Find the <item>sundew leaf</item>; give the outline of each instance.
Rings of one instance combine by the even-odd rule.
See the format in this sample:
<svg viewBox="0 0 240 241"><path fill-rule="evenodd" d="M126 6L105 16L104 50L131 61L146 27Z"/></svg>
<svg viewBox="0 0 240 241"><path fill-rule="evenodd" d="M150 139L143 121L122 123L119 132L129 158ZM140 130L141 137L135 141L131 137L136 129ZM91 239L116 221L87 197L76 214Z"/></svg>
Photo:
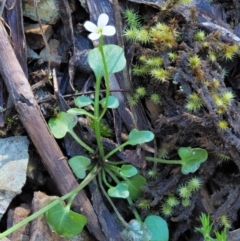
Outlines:
<svg viewBox="0 0 240 241"><path fill-rule="evenodd" d="M69 164L71 167L74 173L78 178L83 179L85 178L86 174L86 170L87 168L91 163L90 159L84 156L76 156L69 159Z"/></svg>
<svg viewBox="0 0 240 241"><path fill-rule="evenodd" d="M146 183L146 179L142 176L138 174L134 176L130 178L129 178L125 181L123 181L127 184L130 197L134 200L140 197L141 197L142 193L142 188Z"/></svg>
<svg viewBox="0 0 240 241"><path fill-rule="evenodd" d="M84 226L86 225L87 221L86 217L80 214L74 212L70 210L68 206L65 206L61 203L59 203L45 213L45 216L48 222L51 227L58 235L63 236L69 239L72 238L77 235L82 231Z"/></svg>
<svg viewBox="0 0 240 241"><path fill-rule="evenodd" d="M107 108L114 109L118 108L119 104L119 102L117 98L113 96L109 96L108 99L108 104ZM104 108L104 106L106 102L106 98L103 98L100 102L100 103Z"/></svg>
<svg viewBox="0 0 240 241"><path fill-rule="evenodd" d="M131 130L131 131L129 135L129 138L127 142L129 145L133 145L142 144L153 140L154 136L154 134L152 132L148 131L139 131L135 129Z"/></svg>
<svg viewBox="0 0 240 241"><path fill-rule="evenodd" d="M84 96L80 96L78 97L74 100L74 104L80 108L87 106L93 103L93 101L88 97Z"/></svg>
<svg viewBox="0 0 240 241"><path fill-rule="evenodd" d="M71 132L73 128L74 128L78 121L77 117L76 116L69 113L63 112L59 112L56 117L51 117L48 123L51 133L53 134L55 138L59 139L64 137L65 136L67 132Z"/></svg>
<svg viewBox="0 0 240 241"><path fill-rule="evenodd" d="M129 193L127 184L123 183L118 183L116 187L112 187L108 189L108 194L110 197L121 198L127 198L129 195Z"/></svg>
<svg viewBox="0 0 240 241"><path fill-rule="evenodd" d="M197 148L185 147L181 147L180 149L179 147L178 153L181 159L182 160L178 163L181 164L182 164L181 172L184 174L192 173L196 171L200 167L201 163L205 162L206 161L208 157L208 153L205 149Z"/></svg>
<svg viewBox="0 0 240 241"><path fill-rule="evenodd" d="M164 219L159 216L154 215L150 215L145 219L144 223L150 231L151 233L151 237L150 241L168 241L169 239L169 231L167 223Z"/></svg>
<svg viewBox="0 0 240 241"><path fill-rule="evenodd" d="M110 45L104 45L103 48L104 53L106 61L108 71L109 75L120 71L125 67L126 63L126 61L123 48L120 47L116 45L108 44ZM94 72L96 77L102 77L105 75L103 62L101 54L99 48L94 48L89 52L88 57L88 62L90 66Z"/></svg>
<svg viewBox="0 0 240 241"><path fill-rule="evenodd" d="M131 177L137 174L138 172L138 171L134 166L130 165L122 165L120 169L120 172L121 176L126 177Z"/></svg>

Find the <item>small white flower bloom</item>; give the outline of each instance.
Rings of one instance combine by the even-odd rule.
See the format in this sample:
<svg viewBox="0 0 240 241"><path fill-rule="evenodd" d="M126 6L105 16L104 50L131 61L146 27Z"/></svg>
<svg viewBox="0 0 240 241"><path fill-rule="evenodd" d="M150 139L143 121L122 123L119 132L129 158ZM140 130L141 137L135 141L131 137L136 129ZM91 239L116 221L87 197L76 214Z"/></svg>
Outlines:
<svg viewBox="0 0 240 241"><path fill-rule="evenodd" d="M96 25L93 23L89 21L86 21L84 24L85 29L92 33L87 36L93 41L99 39L101 35L111 36L115 34L116 32L116 30L114 26L107 26L109 19L108 15L104 13L102 13L99 17Z"/></svg>

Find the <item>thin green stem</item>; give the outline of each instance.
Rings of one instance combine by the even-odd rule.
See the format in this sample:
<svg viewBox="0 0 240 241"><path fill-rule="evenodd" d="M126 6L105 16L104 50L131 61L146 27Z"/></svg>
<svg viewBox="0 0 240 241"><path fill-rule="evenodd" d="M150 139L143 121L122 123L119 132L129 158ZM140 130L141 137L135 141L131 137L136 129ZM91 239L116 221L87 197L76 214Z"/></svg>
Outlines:
<svg viewBox="0 0 240 241"><path fill-rule="evenodd" d="M77 136L73 130L68 132L70 133L69 134L83 147L91 153L93 154L96 152L94 150L85 143Z"/></svg>
<svg viewBox="0 0 240 241"><path fill-rule="evenodd" d="M168 160L156 158L150 157L146 157L147 162L148 161L151 161L159 163L170 164L177 164L177 165L181 164L181 160Z"/></svg>
<svg viewBox="0 0 240 241"><path fill-rule="evenodd" d="M119 212L118 210L112 201L110 197L109 197L102 184L102 181L100 175L98 175L98 180L100 188L103 194L106 198L112 207L118 218L126 229L129 229L129 227L128 223L127 223Z"/></svg>
<svg viewBox="0 0 240 241"><path fill-rule="evenodd" d="M105 185L109 188L113 187L108 183L108 181L106 179L105 169L104 171L102 168L102 173L101 173L102 175L102 179Z"/></svg>
<svg viewBox="0 0 240 241"><path fill-rule="evenodd" d="M106 60L103 48L103 37L101 37L99 46L99 50L101 54L103 62L105 77L106 94L106 100L105 104L103 108L103 110L99 118L99 120L101 120L105 114L107 110L109 97L110 91L109 82L110 84L109 74Z"/></svg>
<svg viewBox="0 0 240 241"><path fill-rule="evenodd" d="M100 89L101 77L96 77L95 97L94 100L94 118L95 116L94 123L94 127L96 138L97 143L99 151L99 153L101 160L105 160L103 159L104 155L104 151L102 141L101 133L100 128L99 111L99 95Z"/></svg>
<svg viewBox="0 0 240 241"><path fill-rule="evenodd" d="M114 165L126 164L125 163L124 161L112 161L107 160L103 161L107 164Z"/></svg>
<svg viewBox="0 0 240 241"><path fill-rule="evenodd" d="M107 159L115 153L127 145L128 145L128 142L126 142L118 146L107 154L104 158L105 159Z"/></svg>
<svg viewBox="0 0 240 241"><path fill-rule="evenodd" d="M135 208L133 208L132 211L136 219L141 223L143 223L139 214L138 213L137 209ZM127 202L128 200L129 205L133 206L133 202L130 196L127 198Z"/></svg>
<svg viewBox="0 0 240 241"><path fill-rule="evenodd" d="M108 173L117 184L121 182L120 181L112 171L108 169L109 170L106 170ZM139 214L138 215L138 210L137 212L136 208L132 208L134 209L132 210L135 217L140 223L143 223ZM128 203L131 205L133 205L133 202L130 196L127 198Z"/></svg>
<svg viewBox="0 0 240 241"><path fill-rule="evenodd" d="M0 233L0 239L1 239L7 236L15 231L33 220L47 211L59 203L70 197L74 195L80 191L96 176L100 169L97 165L92 169L92 170L81 183L77 188L66 194L60 198L59 198L56 200L55 200L43 208L25 219L2 233Z"/></svg>

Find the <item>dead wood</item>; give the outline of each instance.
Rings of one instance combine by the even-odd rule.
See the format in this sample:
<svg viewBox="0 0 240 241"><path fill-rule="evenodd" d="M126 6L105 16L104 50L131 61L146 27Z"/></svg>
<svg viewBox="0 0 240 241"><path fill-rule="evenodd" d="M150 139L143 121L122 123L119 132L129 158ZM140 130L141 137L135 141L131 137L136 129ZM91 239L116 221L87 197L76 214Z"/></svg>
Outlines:
<svg viewBox="0 0 240 241"><path fill-rule="evenodd" d="M78 186L78 182L74 177L67 163L67 162L55 140L49 131L48 127L33 94L31 88L25 75L17 59L9 39L9 37L4 27L2 21L0 24L0 52L1 56L0 61L0 71L11 98L14 103L20 118L24 126L40 155L43 163L57 185L61 193L64 194L70 191ZM106 240L102 232L96 215L90 202L86 196L84 190L75 197L74 205L81 206L82 213L87 217L89 230L101 241Z"/></svg>

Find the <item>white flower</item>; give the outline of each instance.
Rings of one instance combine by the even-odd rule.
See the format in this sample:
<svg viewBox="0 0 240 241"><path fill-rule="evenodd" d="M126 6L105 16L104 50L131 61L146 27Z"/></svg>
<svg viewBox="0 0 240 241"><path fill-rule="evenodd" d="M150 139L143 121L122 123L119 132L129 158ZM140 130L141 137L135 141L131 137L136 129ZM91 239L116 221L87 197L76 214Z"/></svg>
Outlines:
<svg viewBox="0 0 240 241"><path fill-rule="evenodd" d="M116 32L116 30L114 26L107 26L109 19L108 15L104 13L102 13L99 17L96 25L93 23L89 21L86 21L84 24L85 29L92 33L87 36L93 41L99 39L101 35L111 36L115 34Z"/></svg>

